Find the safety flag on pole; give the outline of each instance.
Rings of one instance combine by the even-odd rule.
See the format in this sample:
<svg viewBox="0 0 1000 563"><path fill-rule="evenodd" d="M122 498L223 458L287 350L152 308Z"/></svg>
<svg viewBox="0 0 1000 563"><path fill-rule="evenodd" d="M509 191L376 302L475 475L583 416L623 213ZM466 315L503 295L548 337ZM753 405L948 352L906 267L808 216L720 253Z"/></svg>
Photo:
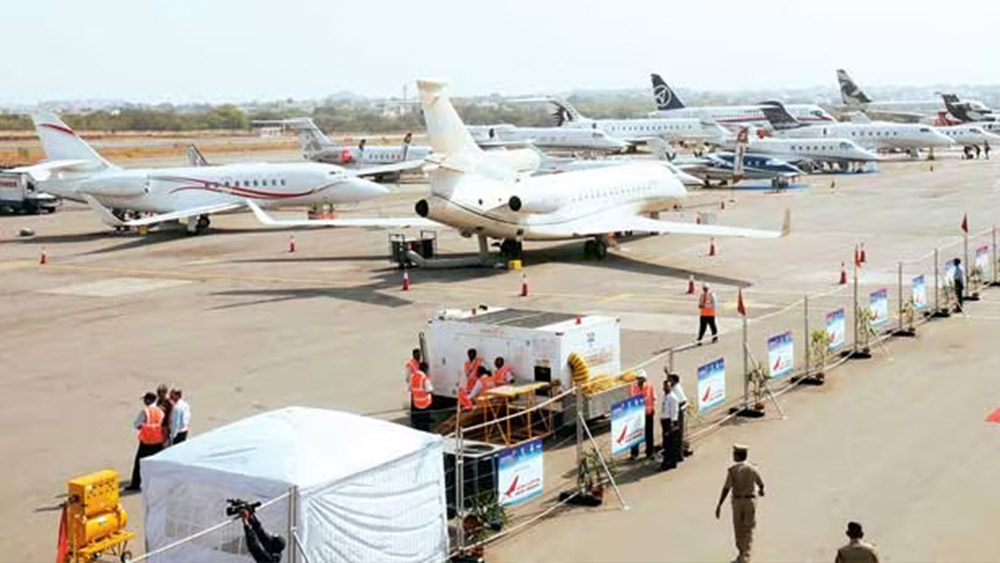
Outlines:
<svg viewBox="0 0 1000 563"><path fill-rule="evenodd" d="M742 316L746 317L746 311L743 298L742 292L742 288L738 288L738 293L737 312Z"/></svg>
<svg viewBox="0 0 1000 563"><path fill-rule="evenodd" d="M862 263L861 262L859 249L857 244L854 250L854 263L856 268L860 267Z"/></svg>
<svg viewBox="0 0 1000 563"><path fill-rule="evenodd" d="M967 213L963 214L963 219L961 225L961 229L966 235L969 231L968 224L968 220Z"/></svg>
<svg viewBox="0 0 1000 563"><path fill-rule="evenodd" d="M57 548L56 563L66 563L68 555L67 526L67 507L64 503L62 510L58 531Z"/></svg>

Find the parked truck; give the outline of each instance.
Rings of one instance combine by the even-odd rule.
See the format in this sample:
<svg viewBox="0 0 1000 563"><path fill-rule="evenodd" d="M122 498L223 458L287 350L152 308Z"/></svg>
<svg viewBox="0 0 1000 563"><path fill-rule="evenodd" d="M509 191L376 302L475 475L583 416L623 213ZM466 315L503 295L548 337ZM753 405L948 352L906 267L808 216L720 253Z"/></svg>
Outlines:
<svg viewBox="0 0 1000 563"><path fill-rule="evenodd" d="M60 203L59 199L49 194L39 192L27 174L8 172L0 172L0 213L14 213L37 214L54 212Z"/></svg>

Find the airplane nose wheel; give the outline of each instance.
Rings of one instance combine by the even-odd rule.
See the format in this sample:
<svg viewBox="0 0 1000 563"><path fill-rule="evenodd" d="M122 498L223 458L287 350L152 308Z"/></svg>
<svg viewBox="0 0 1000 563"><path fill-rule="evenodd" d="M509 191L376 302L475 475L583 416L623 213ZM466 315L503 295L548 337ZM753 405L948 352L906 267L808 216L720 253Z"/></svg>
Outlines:
<svg viewBox="0 0 1000 563"><path fill-rule="evenodd" d="M608 251L607 243L601 238L587 240L584 245L584 254L585 258L595 258L599 260L606 258Z"/></svg>
<svg viewBox="0 0 1000 563"><path fill-rule="evenodd" d="M187 234L192 235L201 234L205 232L208 228L210 224L210 219L208 215L201 215L194 224L188 223Z"/></svg>

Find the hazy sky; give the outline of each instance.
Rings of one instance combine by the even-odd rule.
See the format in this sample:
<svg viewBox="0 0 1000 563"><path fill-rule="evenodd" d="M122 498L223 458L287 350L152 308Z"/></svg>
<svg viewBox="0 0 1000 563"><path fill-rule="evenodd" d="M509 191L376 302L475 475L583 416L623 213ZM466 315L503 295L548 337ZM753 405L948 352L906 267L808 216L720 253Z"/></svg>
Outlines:
<svg viewBox="0 0 1000 563"><path fill-rule="evenodd" d="M1000 82L1000 67L996 63L1000 1L931 2L894 0L841 0L834 2L759 0L661 0L657 1L503 0L491 2L460 0L23 0L5 3L0 47L5 56L0 102L28 104L53 99L111 98L138 101L213 101L319 97L345 89L373 96L400 95L404 83L423 76L448 79L456 93L523 93L588 88L647 87L649 71L658 71L671 83L682 87L719 90L789 86L835 85L834 69L844 66L863 85Z"/></svg>

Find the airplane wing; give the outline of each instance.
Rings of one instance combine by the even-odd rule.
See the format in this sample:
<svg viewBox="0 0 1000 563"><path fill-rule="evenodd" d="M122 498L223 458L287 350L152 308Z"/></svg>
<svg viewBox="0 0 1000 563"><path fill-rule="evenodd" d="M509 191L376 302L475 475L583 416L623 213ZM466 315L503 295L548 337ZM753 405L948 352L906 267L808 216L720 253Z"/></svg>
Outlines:
<svg viewBox="0 0 1000 563"><path fill-rule="evenodd" d="M53 171L70 168L90 162L86 160L54 160L52 161L47 161L32 165L19 167L6 170L4 172L15 173L23 173L27 174L33 179L37 181L44 181L48 179Z"/></svg>
<svg viewBox="0 0 1000 563"><path fill-rule="evenodd" d="M775 231L747 228L680 222L664 221L641 216L620 216L610 215L591 217L557 225L533 226L532 231L543 232L548 236L556 237L577 238L610 233L631 231L655 234L677 234L726 237L761 238L781 238L790 234L790 211L786 210L781 230Z"/></svg>
<svg viewBox="0 0 1000 563"><path fill-rule="evenodd" d="M304 226L323 227L382 228L386 229L397 228L440 228L446 225L419 217L407 218L359 218L337 219L309 219L279 220L275 219L262 210L256 203L246 199L246 204L254 214L258 221L267 226L284 227L300 227Z"/></svg>
<svg viewBox="0 0 1000 563"><path fill-rule="evenodd" d="M406 171L419 169L425 165L424 160L410 160L391 164L367 167L351 170L354 175L360 177L375 176L400 173Z"/></svg>
<svg viewBox="0 0 1000 563"><path fill-rule="evenodd" d="M124 221L114 215L110 210L95 199L92 195L84 193L83 197L93 211L95 211L104 223L110 226L139 227L198 216L238 210L246 205L242 203L225 203L199 207L145 217L139 219Z"/></svg>

